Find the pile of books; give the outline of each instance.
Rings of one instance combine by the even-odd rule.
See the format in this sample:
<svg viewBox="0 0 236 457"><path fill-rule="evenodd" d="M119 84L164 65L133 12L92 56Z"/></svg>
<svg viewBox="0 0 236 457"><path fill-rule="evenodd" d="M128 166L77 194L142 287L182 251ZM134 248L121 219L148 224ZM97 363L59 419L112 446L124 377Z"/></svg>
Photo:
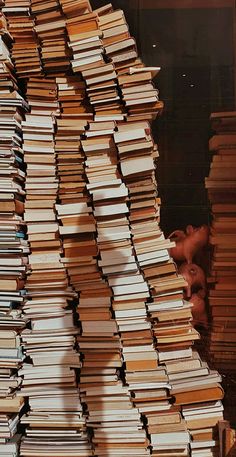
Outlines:
<svg viewBox="0 0 236 457"><path fill-rule="evenodd" d="M163 102L158 99L158 91L153 87L152 79L159 71L159 67L137 67L129 68L128 74L121 74L118 78L119 84L128 114L131 121L138 120L152 121L163 108Z"/></svg>
<svg viewBox="0 0 236 457"><path fill-rule="evenodd" d="M60 113L59 103L57 99L57 87L55 79L56 78L30 77L27 82L26 91L26 98L30 100L30 113L33 115L45 115L49 116L53 115L55 117L59 115ZM37 146L37 141L33 142L34 140L33 138L30 144L33 147Z"/></svg>
<svg viewBox="0 0 236 457"><path fill-rule="evenodd" d="M1 11L6 15L8 23L8 29L10 34L13 39L12 50L12 59L14 62L16 73L19 78L25 78L31 75L41 75L42 69L40 54L40 48L35 34L34 27L35 23L30 8L31 4L31 0L26 0L23 2L16 0L15 1L9 0L5 0L5 4Z"/></svg>
<svg viewBox="0 0 236 457"><path fill-rule="evenodd" d="M31 250L26 284L27 294L22 307L24 316L19 325L29 324L21 334L26 358L19 372L22 380L19 402L27 396L30 410L20 420L26 427L20 450L22 457L55 456L74 456L123 457L128 455L166 457L218 457L217 421L222 419L222 390L218 373L209 369L192 346L199 335L192 327L191 304L183 300L183 288L187 284L178 274L168 251L174 244L165 238L160 228L160 201L157 197L156 166L158 151L152 137L150 123L163 108L151 81L160 68L145 67L137 55L135 40L131 37L122 10L114 11L111 4L93 11L88 0L43 0L10 1L5 3L10 25L21 13L25 18L17 20L19 30L29 22L39 40L45 76L40 78L40 61L34 68L35 54L31 54L33 75L30 71L26 52L24 69L20 60L14 59L19 76L28 76L26 95L31 111L23 121L24 157L27 165L25 210L24 215ZM12 98L20 107L24 102L17 92L17 82L7 80L12 93L11 98L3 97L8 107ZM9 52L2 47L3 60L10 61ZM16 4L17 8L13 18L9 9ZM78 325L73 324L76 309ZM91 444L88 438L87 426L90 430Z"/></svg>
<svg viewBox="0 0 236 457"><path fill-rule="evenodd" d="M47 2L44 0L31 0L31 13L35 23L34 30L40 45L40 52L43 69L46 74L64 74L69 69L70 63L70 52L67 44L66 27L64 16L58 1L51 1Z"/></svg>
<svg viewBox="0 0 236 457"><path fill-rule="evenodd" d="M190 431L192 440L190 444L191 452L191 456L201 457L207 455L217 457L220 455L220 447L218 427L219 421L223 420L223 407L222 403L219 399L218 401L208 401L202 404L190 404L183 406L182 411L187 426Z"/></svg>
<svg viewBox="0 0 236 457"><path fill-rule="evenodd" d="M101 40L103 32L98 21L98 16L96 12L87 13L86 8L82 16L76 16L67 19L67 30L73 54L72 67L75 73L81 72L86 83L90 103L96 113L102 113L108 110L113 113L122 113L122 108L120 98L117 88L116 73L114 70L114 65L106 60L104 44ZM91 8L88 6L88 10Z"/></svg>
<svg viewBox="0 0 236 457"><path fill-rule="evenodd" d="M236 206L235 202L236 194L236 112L220 112L211 114L212 129L217 133L210 140L209 144L210 150L214 155L213 155L208 178L206 178L206 186L212 210L212 218L210 238L210 242L213 247L210 270L212 284L209 293L209 302L212 319L212 327L210 337L210 345L209 349L211 358L214 364L218 369L232 372L236 370L236 341L235 337L236 323L236 264L235 260L236 248L235 234L236 222Z"/></svg>
<svg viewBox="0 0 236 457"><path fill-rule="evenodd" d="M111 60L115 67L118 74L133 65L142 65L141 61L138 58L136 42L134 38L130 36L129 30L123 10L112 10L110 3L105 7L95 10L98 17L99 28L102 32L102 40L106 55L106 59Z"/></svg>
<svg viewBox="0 0 236 457"><path fill-rule="evenodd" d="M106 449L114 455L119 455L119 446L125 455L132 453L140 455L147 455L147 447L148 443L140 415L137 409L133 407L128 388L123 386L116 372L123 364L120 341L118 334L117 323L120 331L121 322L112 316L114 302L126 302L129 298L129 293L135 290L145 297L148 295L148 288L138 270L131 243L131 236L127 214L129 210L126 202L128 193L127 189L122 181L118 168L118 160L113 135L115 125L114 121L104 122L89 122L89 128L85 133L86 139L82 141L82 148L86 156L85 171L88 182L87 187L88 193L93 200L93 212L96 222L98 255L97 273L93 274L90 292L86 292L88 296L86 310L85 291L80 294L78 309L80 319L82 323L82 335L80 339L81 351L86 354L81 372L81 388L85 387L84 401L88 404L89 419L88 424L94 427L95 454L104 455ZM84 374L89 369L91 382L100 381L95 389L84 383ZM91 290L100 291L99 295L92 299ZM90 395L100 397L96 401ZM107 423L109 416L111 423ZM127 433L123 435L126 428Z"/></svg>
<svg viewBox="0 0 236 457"><path fill-rule="evenodd" d="M131 229L133 246L140 270L150 289L150 298L146 301L147 317L154 339L150 341L150 335L136 332L140 321L133 320L134 338L131 331L128 349L121 329L121 336L126 367L126 379L134 399L134 403L146 418L153 451L157 455L162 452L174 452L178 455L188 455L188 445L192 446L190 435L191 430L180 415L182 405L199 403L198 408L204 407L204 402L222 399L223 392L219 384L221 379L218 373L210 372L207 366L203 366L198 354L191 351L194 340L199 339L199 333L192 327L191 303L184 302L182 289L185 285L183 278L177 275L175 266L168 253L171 246L164 237L159 227L159 209L156 197L156 185L154 173L154 160L157 154L150 132L150 127L147 121L137 121L124 124L118 123L114 137L119 155L122 178L129 190L129 221ZM218 442L213 440L205 440L203 435L198 444L200 451L218 453ZM129 313L131 325L133 316L137 310L130 306ZM143 348L145 355L143 365L139 351ZM138 349L135 340L136 336L140 337ZM153 343L157 353L154 358ZM126 296L126 305L128 309L128 301ZM160 364L158 368L154 359ZM168 419L168 428L165 424ZM213 435L214 424L211 430ZM174 400L174 406L170 405Z"/></svg>
<svg viewBox="0 0 236 457"><path fill-rule="evenodd" d="M74 122L76 125L76 116L78 116L78 120L81 115L86 112L91 112L91 109L89 105L85 88L85 82L82 77L76 76L66 76L64 77L56 78L56 82L58 91L58 99L60 106L60 111L62 114L62 119L66 119L67 116L69 120L67 121L68 126L74 116ZM66 138L65 145L69 140L69 138ZM73 140L71 140L71 144L73 144Z"/></svg>
<svg viewBox="0 0 236 457"><path fill-rule="evenodd" d="M83 455L88 457L91 453L91 447L88 440L77 384L75 369L80 367L80 354L75 349L75 339L78 329L74 326L73 311L71 304L75 296L75 292L68 285L68 277L60 256L62 250L59 235L59 226L56 215L55 207L58 190L56 159L54 144L55 129L54 118L47 113L43 115L27 114L26 119L23 123L23 132L25 160L27 166L25 210L24 217L26 222L31 251L29 258L30 268L26 282L27 298L22 309L30 322L29 328L22 332L23 343L27 359L20 372L23 378L21 395L29 398L30 411L21 418L21 423L28 426L21 444L20 455L35 455L39 452L43 454L54 455L58 451L60 456L68 452L73 456ZM33 80L28 88L28 95L32 86ZM30 94L28 101L31 107Z"/></svg>
<svg viewBox="0 0 236 457"><path fill-rule="evenodd" d="M79 302L77 307L81 328L81 335L78 339L80 350L83 355L80 377L80 387L81 399L87 409L88 418L87 423L94 431L93 442L99 455L103 455L107 448L113 453L117 453L119 448L123 448L125 452L131 448L134 452L142 450L147 444L146 434L140 419L140 414L133 409L128 390L118 378L116 371L122 367L122 361L120 343L116 323L111 314L111 291L107 282L102 276L97 260L98 251L95 238L96 226L91 203L91 197L86 188L84 142L80 140L80 135L87 133L85 127L90 117L89 113L84 113L83 118L79 118L80 108L76 114L66 116L62 115L61 119L57 119L57 128L55 148L57 152L58 164L58 175L60 183L59 198L61 203L56 205L57 214L61 224L59 228L63 247L62 261L67 271L70 283L79 295ZM125 416L128 437L124 437L124 429L120 430ZM92 138L92 145L97 140Z"/></svg>
<svg viewBox="0 0 236 457"><path fill-rule="evenodd" d="M59 0L59 3L61 7L63 12L67 18L70 18L83 15L83 14L90 13L92 10L90 3L88 0L72 0L74 1L68 0Z"/></svg>
<svg viewBox="0 0 236 457"><path fill-rule="evenodd" d="M21 378L19 374L24 358L20 336L21 332L25 327L27 321L22 314L22 308L25 292L24 287L28 261L28 244L25 238L25 224L23 220L24 206L24 189L25 173L22 146L22 122L27 106L20 94L16 80L11 70L12 66L7 47L1 36L0 77L0 153L0 454L5 456L12 457L17 455L20 436L17 431L24 400L20 395Z"/></svg>
<svg viewBox="0 0 236 457"><path fill-rule="evenodd" d="M98 27L98 22L96 13L92 12L79 16L75 16L66 20L66 26L69 39L69 44L72 50L73 58L71 62L73 71L78 72L103 65L104 61L103 56L103 49L101 40L99 38L102 34Z"/></svg>
<svg viewBox="0 0 236 457"><path fill-rule="evenodd" d="M89 101L94 111L97 116L106 116L110 114L119 116L115 119L124 119L124 110L122 106L121 99L118 90L118 86L116 78L117 77L113 63L105 63L97 68L96 65L92 68L87 69L82 71L83 78L86 82L87 93L89 98Z"/></svg>

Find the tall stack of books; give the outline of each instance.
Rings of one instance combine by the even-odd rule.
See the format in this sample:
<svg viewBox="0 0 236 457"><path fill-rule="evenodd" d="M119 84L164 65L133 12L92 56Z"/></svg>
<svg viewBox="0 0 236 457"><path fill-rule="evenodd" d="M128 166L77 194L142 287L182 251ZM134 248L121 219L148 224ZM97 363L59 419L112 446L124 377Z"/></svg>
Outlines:
<svg viewBox="0 0 236 457"><path fill-rule="evenodd" d="M227 394L225 400L228 417L234 425L236 419L234 406L235 390L235 381L236 341L235 337L236 323L236 289L235 285L236 271L235 255L236 251L235 235L236 219L236 206L235 202L236 194L236 112L219 112L211 114L211 122L215 135L210 139L209 148L212 155L212 161L210 167L209 175L206 179L206 186L211 207L212 215L210 234L210 242L212 249L210 264L209 304L211 317L211 331L209 335L209 353L212 365L218 369L226 375Z"/></svg>
<svg viewBox="0 0 236 457"><path fill-rule="evenodd" d="M95 238L96 226L91 203L91 198L86 188L84 144L82 150L80 136L89 133L84 129L91 115L87 113L81 114L81 110L75 103L73 114L62 114L61 118L57 120L56 147L58 161L57 165L60 184L59 196L60 202L56 207L61 224L59 228L63 244L63 250L62 261L67 270L70 282L74 289L79 295L78 311L81 328L81 335L78 339L79 346L83 356L80 377L80 388L81 398L87 410L88 416L87 424L93 428L94 432L93 440L98 456L107 452L118 453L121 447L124 453L131 450L142 455L146 455L147 440L145 431L142 427L138 411L133 411L132 403L127 389L118 378L117 371L122 365L120 343L116 323L110 309L111 301L111 291L108 284L104 279L98 266L97 257L98 252ZM124 429L119 429L123 423L125 419L125 427L129 437L124 437ZM96 140L96 135L94 130L91 140L94 148ZM62 78L57 78L58 88L62 83ZM97 172L97 178L101 178Z"/></svg>
<svg viewBox="0 0 236 457"><path fill-rule="evenodd" d="M236 218L236 206L235 202L236 194L236 112L220 112L211 114L212 129L217 132L210 140L209 144L210 150L213 154L209 175L206 179L206 185L210 202L212 206L212 218L210 238L210 242L213 247L210 272L213 280L213 285L209 292L209 301L212 318L212 329L210 337L210 353L215 366L224 370L235 371L236 351L236 341L235 337L236 323L236 288L235 284L236 276L236 264L235 260L236 246L235 238Z"/></svg>
<svg viewBox="0 0 236 457"><path fill-rule="evenodd" d="M86 156L85 169L88 182L87 187L89 193L93 198L93 212L96 220L97 236L97 245L99 252L98 264L107 282L107 300L102 299L102 292L94 301L87 304L87 309L83 310L83 299L79 303L78 309L81 320L93 318L93 322L87 322L87 331L88 337L93 335L95 347L100 349L100 358L91 345L90 354L90 363L84 366L96 368L95 374L100 368L101 380L100 385L95 388L90 387L94 395L104 396L101 401L106 409L106 415L111 417L111 424L104 420L99 424L99 413L101 416L101 405L98 409L96 420L93 416L93 406L90 402L90 388L85 388L85 400L88 404L89 416L89 423L94 429L94 442L98 449L94 449L96 453L103 447L103 456L106 448L114 455L120 454L118 450L120 446L125 456L131 452L140 455L147 455L147 447L148 443L138 411L133 407L128 388L122 386L122 382L116 379L116 369L122 366L121 348L117 332L116 321L120 331L123 323L120 319L113 319L111 312L115 308L111 308L115 301L125 303L131 297L133 305L136 299L149 296L149 292L142 276L138 270L131 243L131 236L127 214L129 210L126 202L128 193L125 185L121 182L116 151L113 137L114 121L109 121L105 126L100 122L89 122L89 128L85 133L86 139L82 141L82 147ZM140 318L144 321L145 305L135 322ZM85 347L84 339L86 331L82 331L81 344ZM106 372L107 368L113 368L112 377ZM154 350L153 360L157 366L157 357ZM146 356L139 347L139 357ZM127 358L133 359L133 354L125 354ZM122 424L122 418L126 415L125 424ZM148 328L148 324L144 322L143 327ZM100 279L101 273L96 273ZM83 383L83 368L81 380ZM123 435L126 428L126 436Z"/></svg>
<svg viewBox="0 0 236 457"><path fill-rule="evenodd" d="M28 396L30 410L21 420L21 424L27 424L26 435L21 442L21 456L44 454L53 455L65 455L68 451L71 456L89 456L91 452L91 447L88 441L77 384L75 369L80 367L80 354L75 349L75 337L79 330L74 325L73 310L70 305L76 293L68 286L67 273L61 261L61 242L59 236L59 225L56 217L55 206L58 190L58 184L54 143L54 137L55 129L53 117L48 115L47 110L45 115L27 114L23 126L23 132L25 159L27 166L25 216L31 251L29 258L30 268L26 284L27 292L27 300L22 308L30 323L30 327L22 333L23 342L27 359L20 372L23 378L21 395ZM28 95L32 86L32 80L28 88ZM42 94L42 100L47 103L47 94L45 100ZM31 106L30 94L28 99Z"/></svg>
<svg viewBox="0 0 236 457"><path fill-rule="evenodd" d="M57 119L57 129L55 137L55 150L57 158L57 172L59 180L59 185L58 198L59 202L56 206L57 216L60 223L59 227L63 250L61 254L61 261L66 269L70 284L77 293L85 294L85 300L86 302L86 288L88 293L91 284L93 286L91 279L97 271L94 256L96 256L97 250L94 238L95 224L86 190L86 186L84 174L84 155L82 150L80 137L84 132L88 120L92 115L86 112L85 103L85 85L81 78L71 76L57 78L58 96L61 113L61 117ZM82 370L84 364L88 363L89 353L86 356L86 338L83 350L83 355ZM92 286L91 289L92 298L87 297L91 301L96 296ZM80 383L80 393L82 402L84 389ZM86 316L83 320L81 315L81 325L87 325ZM89 287L86 283L90 280ZM77 305L78 300L74 301ZM85 409L87 405L83 405Z"/></svg>
<svg viewBox="0 0 236 457"><path fill-rule="evenodd" d="M127 372L126 377L128 380L133 361L135 368L135 354L138 360L136 369L130 378L136 379L136 385L133 384L134 403L147 418L148 424L158 422L160 411L171 408L167 417L176 416L176 412L172 408L167 400L168 391L174 399L177 408L184 404L222 399L222 390L218 383L220 379L218 374L210 371L205 365L203 371L199 357L192 353L191 345L199 336L190 323L191 317L191 305L183 301L182 289L184 282L182 278L177 276L175 266L169 258L168 250L171 246L160 231L158 224L159 220L158 203L156 199L156 187L154 173L154 160L158 155L150 133L150 127L147 120L155 117L161 106L154 101L144 97L137 111L129 112L131 124L118 123L114 138L118 150L122 175L120 177L129 189L129 219L134 250L137 260L146 281L150 288L152 300L147 305L150 314L153 333L157 346L159 363L162 363L162 371L155 373L155 379L160 381L159 390L147 383L148 375L154 374L147 370L154 370L155 366L146 361L146 372L141 364L141 356L136 346L132 346L133 340L129 341L130 347L123 349ZM148 428L153 449L156 453L164 451L187 452L190 439L185 420L181 419L177 425L173 422L173 428L157 427ZM146 77L146 83L150 84L152 75L159 70L153 68L148 72L140 68L127 70L127 73L136 73L136 78L126 74L122 69L122 75L118 79L119 83L124 84L123 78L127 77L127 86L132 88L136 87L136 94L141 93L139 75ZM198 444L198 452L218 452L217 443L213 440L207 440L203 438ZM177 357L186 364L184 372L175 367L171 378L169 374L169 362L175 362ZM194 360L194 356L198 358L199 372L187 368L187 364ZM146 359L151 356L151 345L142 348L146 351ZM163 302L162 316L158 312L159 300ZM209 384L207 395L203 395L203 384ZM177 433L175 442L171 448L170 441L176 435L172 433ZM116 279L115 285L119 284L120 278L118 274ZM174 298L173 302L165 308L166 302L170 302ZM128 302L132 295L126 298L126 307ZM189 385L184 379L191 378ZM192 452L196 452L191 442ZM126 275L127 283L131 280ZM197 376L202 376L200 383ZM133 316L129 319L131 326ZM152 315L156 305L156 313ZM138 365L140 372L136 373ZM143 193L144 188L148 193Z"/></svg>
<svg viewBox="0 0 236 457"><path fill-rule="evenodd" d="M70 53L67 43L66 30L66 26L64 16L59 4L58 1L53 1L45 2L45 0L31 0L31 13L35 23L34 31L35 31L40 44L41 58L43 69L46 74L64 74L69 69L70 61L69 55Z"/></svg>
<svg viewBox="0 0 236 457"><path fill-rule="evenodd" d="M20 336L21 332L26 327L26 321L22 313L22 305L25 293L24 287L29 253L28 244L25 238L25 225L23 220L24 206L24 193L25 171L22 147L22 122L27 105L20 95L16 80L11 70L12 66L7 46L4 42L5 36L0 36L1 47L0 64L0 455L11 457L17 455L20 436L17 432L21 413L24 403L22 396L18 396L20 392L21 380L19 373L24 358Z"/></svg>
<svg viewBox="0 0 236 457"><path fill-rule="evenodd" d="M26 0L23 2L16 0L15 1L9 0L5 0L5 4L2 10L6 15L8 22L8 29L10 34L14 40L12 46L12 60L14 61L16 73L19 78L25 78L31 75L41 75L42 69L40 54L40 48L35 35L34 27L35 23L30 9L31 4L31 0Z"/></svg>
<svg viewBox="0 0 236 457"><path fill-rule="evenodd" d="M150 132L150 127L147 121L138 121L127 124L118 123L117 127L118 131L113 134L119 154L122 178L129 190L130 204L130 213L129 217L133 244L139 267L150 289L150 299L147 303L147 308L160 366L153 377L157 384L150 382L154 366L147 364L141 367L138 349L134 348L138 361L133 367L134 373L129 373L133 366L126 362L127 373L126 379L134 396L134 403L146 417L153 451L157 453L162 451L179 453L183 452L187 455L189 442L194 454L194 444L190 443L189 431L185 420L181 419L179 414L182 405L193 403L200 403L199 408L203 407L202 402L222 399L222 390L219 385L220 377L217 373L209 371L207 366L203 366L198 354L193 353L191 347L194 341L199 338L199 334L193 328L191 324L191 303L184 302L182 289L185 284L183 278L177 275L175 266L168 253L169 241L165 239L158 225L159 219L158 202L156 198L156 186L154 174L154 160L157 155ZM218 443L214 440L205 440L204 434L202 439L198 443L199 452L218 452ZM174 408L169 402L169 397L174 400ZM131 349L134 340L130 340ZM146 357L150 355L150 346ZM168 428L164 425L168 419ZM222 419L222 412L217 416ZM213 435L214 424L211 430ZM124 346L124 352L128 351Z"/></svg>

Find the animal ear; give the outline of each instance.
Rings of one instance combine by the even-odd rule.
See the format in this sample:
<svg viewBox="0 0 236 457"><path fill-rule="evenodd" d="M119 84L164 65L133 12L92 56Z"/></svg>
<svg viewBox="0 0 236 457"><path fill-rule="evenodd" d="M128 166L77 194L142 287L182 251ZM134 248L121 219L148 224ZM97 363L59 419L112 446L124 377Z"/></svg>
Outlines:
<svg viewBox="0 0 236 457"><path fill-rule="evenodd" d="M193 226L191 225L187 225L185 230L187 234L189 234L193 232Z"/></svg>
<svg viewBox="0 0 236 457"><path fill-rule="evenodd" d="M181 230L176 230L172 232L168 237L169 239L175 237L179 239L179 240L184 238L186 237L185 233Z"/></svg>

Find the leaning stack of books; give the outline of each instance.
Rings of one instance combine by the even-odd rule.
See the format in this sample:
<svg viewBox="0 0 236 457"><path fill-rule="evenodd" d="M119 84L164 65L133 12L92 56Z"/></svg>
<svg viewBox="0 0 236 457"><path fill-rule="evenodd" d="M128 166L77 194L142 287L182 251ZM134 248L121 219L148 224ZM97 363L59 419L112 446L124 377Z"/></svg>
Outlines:
<svg viewBox="0 0 236 457"><path fill-rule="evenodd" d="M81 72L86 83L89 100L95 112L101 114L109 110L110 113L122 113L122 108L120 98L117 88L116 74L113 63L106 62L104 54L105 51L103 43L100 38L103 33L98 21L98 15L94 12L89 12L85 10L83 15L70 18L67 19L67 30L73 54L72 66L74 73Z"/></svg>
<svg viewBox="0 0 236 457"><path fill-rule="evenodd" d="M113 137L114 121L105 126L110 128L101 131L101 123L91 122L88 129L85 133L86 139L82 141L82 148L86 156L85 171L88 182L87 187L90 197L93 197L93 212L96 223L97 232L98 264L101 270L91 276L92 282L88 294L86 310L82 292L78 307L80 318L82 322L82 334L80 341L85 358L81 374L82 387L85 391L84 401L88 404L89 424L94 428L94 435L95 453L99 455L107 455L106 450L113 455L119 455L119 447L125 455L131 452L143 456L148 454L147 447L148 443L138 410L133 406L128 388L123 386L121 380L116 378L116 372L123 364L120 344L116 322L120 328L120 322L114 319L111 313L114 300L125 302L129 297L129 293L133 293L132 298L135 298L134 289L146 297L148 290L142 276L138 273L135 259L132 251L131 238L127 216L128 208L126 203L127 197L127 189L121 181L118 169L118 162ZM90 369L91 381L94 385L84 384L84 372L86 368ZM91 290L101 290L99 297L92 299ZM85 278L84 288L89 287L89 280ZM96 378L101 382L95 387ZM124 424L122 418L126 416ZM140 358L143 355L140 349ZM102 286L106 291L102 291Z"/></svg>
<svg viewBox="0 0 236 457"><path fill-rule="evenodd" d="M97 17L96 13L86 11L90 9L89 1L87 1L87 6L85 9L83 14L74 16L70 18L67 18L66 23L67 32L69 39L69 46L71 47L73 58L71 62L73 71L78 72L91 68L98 67L104 64L103 53L103 48L101 40L99 38L102 34L101 30L99 29Z"/></svg>
<svg viewBox="0 0 236 457"><path fill-rule="evenodd" d="M107 8L101 8L97 10L99 28L102 32L102 39L107 59L112 61L118 73L133 65L137 64L140 65L141 61L136 57L138 56L137 51L136 42L134 38L130 36L128 27L123 10L119 10L111 11L109 4Z"/></svg>
<svg viewBox="0 0 236 457"><path fill-rule="evenodd" d="M31 0L25 0L24 2L20 2L17 0L5 0L5 5L2 9L6 16L8 21L8 29L10 34L14 40L12 47L12 60L14 61L16 73L19 78L25 78L31 75L41 75L42 69L40 54L40 48L34 32L34 20L31 14L30 5L31 7Z"/></svg>
<svg viewBox="0 0 236 457"><path fill-rule="evenodd" d="M129 31L129 27L126 21L126 19L123 11L121 10L114 11L112 6L113 5L109 4L105 6L97 9L94 11L98 14L99 28L103 31L102 37L102 41L106 51L106 52L109 57L114 53L110 53L109 46L112 45L123 44L123 49L130 48L124 45L124 41L131 38ZM136 50L136 46L134 42L133 46ZM122 46L118 51L122 52Z"/></svg>
<svg viewBox="0 0 236 457"><path fill-rule="evenodd" d="M118 79L126 109L129 115L128 120L132 121L135 120L146 120L152 121L163 108L163 102L158 99L158 91L153 87L152 78L159 72L160 68L158 67L133 67L128 70L128 73L119 75Z"/></svg>
<svg viewBox="0 0 236 457"><path fill-rule="evenodd" d="M0 202L0 455L12 457L17 455L20 436L17 432L20 419L21 411L24 405L24 398L18 396L20 392L21 379L19 373L24 357L20 335L25 326L27 321L22 314L22 304L24 300L25 291L24 287L29 253L28 244L25 238L25 225L23 220L24 206L24 191L25 173L22 146L22 122L27 105L20 95L16 81L10 69L12 65L9 57L9 52L3 41L3 37L0 37L2 53L0 57L0 66L1 70L0 81Z"/></svg>
<svg viewBox="0 0 236 457"><path fill-rule="evenodd" d="M199 403L198 408L204 407L204 402L214 401L221 399L223 394L219 383L221 379L218 373L209 371L208 367L202 368L202 363L197 354L193 354L191 347L194 341L199 338L199 334L192 327L191 304L183 301L183 294L182 290L185 285L183 278L179 277L176 272L176 268L168 253L170 246L158 227L159 217L157 201L155 197L154 161L156 154L148 123L141 121L128 123L128 127L118 124L118 131L114 135L120 158L122 177L130 192L130 223L133 236L132 240L140 267L151 291L151 299L147 304L150 320L158 354L158 360L164 370L162 374L162 388L159 392L159 398L164 404L158 403L158 392L153 389L152 396L148 398L148 391L137 392L137 384L134 390L135 405L140 404L136 401L139 397L143 399L142 412L146 416L152 445L155 452L168 451L188 452L188 443L192 446L189 433L191 430L182 419L176 426L176 410L168 403L168 392L180 412L182 405L190 403ZM156 420L158 425L160 411L164 412L167 409L170 422L173 415L173 426L168 429L153 426ZM214 452L217 456L218 448L218 443L213 440L207 441L203 439L198 444L200 452ZM191 363L197 355L198 371L191 367ZM170 437L167 433L172 433L172 438L177 433L175 445L170 445ZM179 362L171 374L172 364L176 364L176 358ZM140 188L148 191L140 193ZM127 379L132 379L128 373Z"/></svg>
<svg viewBox="0 0 236 457"><path fill-rule="evenodd" d="M209 302L212 319L212 327L210 337L210 355L215 366L219 369L229 371L235 371L236 351L236 341L235 337L236 323L236 264L235 260L236 248L235 236L236 220L236 206L235 202L236 194L236 112L220 112L211 114L212 128L217 132L209 141L210 151L215 155L213 155L208 178L206 178L206 185L210 202L212 206L212 218L210 238L210 243L213 247L210 270L212 285L209 291Z"/></svg>
<svg viewBox="0 0 236 457"><path fill-rule="evenodd" d="M53 1L45 2L45 0L31 0L31 12L33 19L34 17L35 25L34 30L38 39L40 44L41 58L43 69L46 74L64 74L69 69L70 63L70 52L67 44L66 27L64 16L59 4L58 1Z"/></svg>
<svg viewBox="0 0 236 457"><path fill-rule="evenodd" d="M193 357L191 346L195 340L199 338L199 334L191 326L191 304L184 302L182 289L185 285L184 279L177 275L175 266L168 253L169 241L165 239L159 227L159 210L156 198L156 187L154 175L154 160L157 155L150 132L150 127L147 122L142 121L126 124L118 123L118 131L113 134L119 155L123 181L129 189L130 203L130 213L129 218L132 234L132 240L138 264L150 289L151 297L147 304L149 319L155 340L160 368L152 373L156 383L150 383L152 372L156 367L150 363L142 366L138 350L133 344L134 339L130 341L128 351L135 351L133 358L137 355L137 363L132 365L126 362L126 381L131 382L130 388L134 398L134 403L145 416L147 420L147 428L150 435L153 452L174 452L187 455L190 435L185 421L176 415L176 411L181 412L181 405L190 402L201 402L222 397L222 391L218 384L220 378L216 373L209 374L208 370L196 373L187 368ZM170 365L177 359L185 365L185 374L182 366L175 378L170 376ZM205 383L213 384L205 396L201 398L202 389ZM147 351L146 358L151 356L151 346L148 340L147 345L142 348ZM201 442L202 450L208 446L216 448L217 444ZM172 425L168 427L164 427L166 417ZM191 378L192 383L187 383L184 377ZM197 376L203 376L199 385ZM169 401L170 397L174 402L174 408ZM193 398L194 389L198 391ZM122 351L127 352L125 345Z"/></svg>
<svg viewBox="0 0 236 457"><path fill-rule="evenodd" d="M131 406L127 392L123 387L121 381L118 385L116 372L121 366L119 339L116 324L110 313L110 289L102 277L97 264L97 248L94 235L96 230L90 199L85 187L84 163L85 159L81 144L80 135L84 134L87 121L92 115L85 113L81 116L81 107L75 103L72 114L62 114L61 118L57 120L57 129L55 149L57 153L57 166L59 181L59 194L60 204L56 205L58 217L61 223L59 228L63 243L63 250L62 261L67 270L70 282L74 289L79 295L78 311L82 333L78 340L83 357L80 378L80 389L81 399L89 414L88 425L94 425L95 432L94 444L103 450L108 441L107 434L111 440L111 436L120 429L116 426L118 412L109 407L110 401L121 415L123 406L119 399L122 399ZM114 449L114 439L117 446L122 441L120 436L113 437L109 445ZM62 79L58 77L59 99L61 105L60 90L64 88ZM110 423L107 430L107 415ZM75 84L75 77L70 80ZM106 416L103 423L103 412ZM103 410L107 406L109 410ZM109 386L106 391L105 386Z"/></svg>
<svg viewBox="0 0 236 457"><path fill-rule="evenodd" d="M67 18L71 18L83 15L83 14L90 13L92 10L90 3L88 0L72 0L74 1L68 0L59 0L59 3L61 7L63 12Z"/></svg>
<svg viewBox="0 0 236 457"><path fill-rule="evenodd" d="M92 68L87 69L82 71L83 78L86 82L87 92L91 106L93 107L95 113L99 116L106 116L110 114L117 115L123 120L124 114L122 115L124 111L122 105L120 96L118 91L118 87L116 79L116 74L113 63L105 63L97 68L96 65Z"/></svg>

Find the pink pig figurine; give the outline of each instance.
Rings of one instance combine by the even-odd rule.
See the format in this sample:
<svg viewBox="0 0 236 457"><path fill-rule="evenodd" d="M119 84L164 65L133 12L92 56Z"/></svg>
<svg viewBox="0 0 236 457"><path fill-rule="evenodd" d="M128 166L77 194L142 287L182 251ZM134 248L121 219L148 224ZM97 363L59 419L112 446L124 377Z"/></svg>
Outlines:
<svg viewBox="0 0 236 457"><path fill-rule="evenodd" d="M206 293L206 281L205 274L202 268L195 264L183 263L178 269L179 272L184 278L187 281L188 285L186 289L186 294L188 299L191 295L192 295L192 293L197 291L204 299L204 297Z"/></svg>
<svg viewBox="0 0 236 457"><path fill-rule="evenodd" d="M206 328L208 326L208 322L205 304L204 298L199 294L195 293L191 296L189 301L193 304L192 312L193 318L193 326L200 325Z"/></svg>
<svg viewBox="0 0 236 457"><path fill-rule="evenodd" d="M198 251L206 245L208 241L209 231L208 226L204 225L200 227L195 228L191 225L186 226L186 233L181 230L177 230L173 232L169 235L169 238L176 242L176 246L170 249L170 254L175 261L182 261L186 260L188 264L191 263L194 257Z"/></svg>

